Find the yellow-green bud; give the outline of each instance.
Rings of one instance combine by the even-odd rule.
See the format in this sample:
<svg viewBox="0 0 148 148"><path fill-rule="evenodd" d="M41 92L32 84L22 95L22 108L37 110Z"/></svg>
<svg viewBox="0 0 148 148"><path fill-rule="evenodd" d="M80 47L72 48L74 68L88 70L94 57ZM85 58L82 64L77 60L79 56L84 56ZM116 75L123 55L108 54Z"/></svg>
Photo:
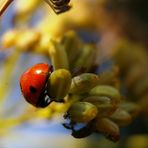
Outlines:
<svg viewBox="0 0 148 148"><path fill-rule="evenodd" d="M96 129L97 131L102 133L108 138L111 140L115 141L115 142L119 140L120 136L120 133L118 125L109 119L107 118L98 118L96 121Z"/></svg>
<svg viewBox="0 0 148 148"><path fill-rule="evenodd" d="M148 86L148 76L147 74L144 78L143 76L143 79L137 82L135 86L133 88L133 93L136 94L134 95L138 97L143 95L146 94L147 94Z"/></svg>
<svg viewBox="0 0 148 148"><path fill-rule="evenodd" d="M15 45L18 38L18 34L20 34L15 30L11 30L7 32L3 35L2 40L2 46L5 48L9 48Z"/></svg>
<svg viewBox="0 0 148 148"><path fill-rule="evenodd" d="M49 77L47 86L48 88L48 93L51 98L53 98L53 100L59 102L63 101L63 99L68 93L70 88L71 82L71 75L69 71L65 69L58 69L51 73L50 77Z"/></svg>
<svg viewBox="0 0 148 148"><path fill-rule="evenodd" d="M110 118L116 123L120 126L125 126L131 123L132 122L132 118L130 114L124 110L122 109L117 109L111 116Z"/></svg>
<svg viewBox="0 0 148 148"><path fill-rule="evenodd" d="M110 116L116 109L116 108L112 103L111 99L105 96L90 96L84 99L83 100L83 101L92 103L93 104L96 106L99 112L97 116L103 117Z"/></svg>
<svg viewBox="0 0 148 148"><path fill-rule="evenodd" d="M69 92L73 94L82 94L87 92L91 89L97 85L99 78L96 74L89 73L86 73L82 74L73 78L72 81L71 87Z"/></svg>
<svg viewBox="0 0 148 148"><path fill-rule="evenodd" d="M110 103L114 106L117 106L119 104L121 96L120 97L120 92L115 88L111 86L105 85L99 85L95 87L89 92L90 95L99 96L105 96L109 98L110 98L112 103Z"/></svg>
<svg viewBox="0 0 148 148"><path fill-rule="evenodd" d="M73 65L72 69L77 69L84 68L86 72L92 67L95 62L96 54L96 46L95 48L94 44L85 44L82 49L83 50L79 53L79 57L71 64Z"/></svg>
<svg viewBox="0 0 148 148"><path fill-rule="evenodd" d="M71 30L72 31L67 31L69 32L65 33L61 40L61 42L60 42L63 47L65 50L68 56L69 65L72 69L73 62L74 64L77 60L82 50L83 44L82 42L77 35L75 31Z"/></svg>
<svg viewBox="0 0 148 148"><path fill-rule="evenodd" d="M88 122L94 119L96 116L98 112L98 111L95 105L92 104L87 102L77 102L73 104L71 104L73 105L69 108L68 113L69 116L72 121L77 122Z"/></svg>
<svg viewBox="0 0 148 148"><path fill-rule="evenodd" d="M98 84L101 85L110 85L116 88L119 88L120 86L119 77L118 79L119 68L117 66L113 66L111 70L108 70L104 72L99 75L100 79Z"/></svg>
<svg viewBox="0 0 148 148"><path fill-rule="evenodd" d="M32 50L36 45L39 41L41 37L41 34L38 32L34 30L31 30L27 31L29 30L24 30L24 31L21 35L21 32L16 42L16 47L21 50Z"/></svg>
<svg viewBox="0 0 148 148"><path fill-rule="evenodd" d="M123 102L120 104L120 108L124 110L129 113L132 117L133 118L137 117L141 111L141 106L139 104L132 102ZM145 103L146 105L147 107L147 103ZM147 98L146 99L147 101Z"/></svg>
<svg viewBox="0 0 148 148"><path fill-rule="evenodd" d="M69 63L67 54L64 48L63 47L58 41L51 39L49 43L49 50L48 50L51 61L54 67L54 69L63 69L61 68L65 69L69 69Z"/></svg>

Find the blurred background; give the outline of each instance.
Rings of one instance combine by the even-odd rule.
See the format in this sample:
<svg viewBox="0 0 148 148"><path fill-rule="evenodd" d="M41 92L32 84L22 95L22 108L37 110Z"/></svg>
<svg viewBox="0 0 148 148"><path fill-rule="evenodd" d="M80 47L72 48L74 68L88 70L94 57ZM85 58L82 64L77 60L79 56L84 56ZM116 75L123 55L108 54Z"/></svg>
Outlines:
<svg viewBox="0 0 148 148"><path fill-rule="evenodd" d="M0 18L0 77L1 75L0 84L0 148L42 148L59 148L64 147L71 148L78 147L83 148L88 148L92 147L96 148L101 147L108 148L120 148L124 147L133 148L148 148L148 93L148 78L147 67L148 61L147 57L148 39L148 1L144 0L80 0L71 0L70 5L73 7L68 11L62 14L56 15L53 11L44 1L38 0L27 1L25 0L14 0L14 1ZM98 57L96 62L100 64L99 71L109 68L112 64L118 50L117 47L118 44L123 45L131 51L138 48L140 51L144 51L135 63L138 63L141 59L145 59L141 66L145 71L144 78L146 83L143 85L146 87L144 101L140 101L144 111L129 125L121 129L121 139L119 142L115 143L108 140L101 135L92 135L86 138L80 139L76 139L72 137L70 131L65 129L62 125L63 121L61 117L60 111L57 113L53 113L53 109L40 109L38 110L26 103L21 93L19 83L19 79L23 71L24 71L33 64L46 62L51 63L46 51L39 49L32 49L31 46L26 51L25 45L27 36L23 34L24 30L34 30L38 33L38 32L54 38L59 38L67 31L74 30L83 41L96 43L98 50ZM7 33L11 30L19 31L22 33L21 48L19 48L10 42ZM132 53L128 52L124 58L125 61L130 58ZM133 93L128 96L140 97L130 88ZM128 70L123 68L123 73ZM62 108L59 104L59 110ZM122 79L126 79L123 76ZM9 36L11 38L10 33Z"/></svg>

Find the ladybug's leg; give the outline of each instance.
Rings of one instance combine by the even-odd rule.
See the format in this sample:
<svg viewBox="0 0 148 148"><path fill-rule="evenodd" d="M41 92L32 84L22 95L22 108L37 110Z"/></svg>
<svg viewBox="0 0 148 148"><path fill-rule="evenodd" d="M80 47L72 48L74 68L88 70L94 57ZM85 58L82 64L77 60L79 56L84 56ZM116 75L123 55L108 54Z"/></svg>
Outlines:
<svg viewBox="0 0 148 148"><path fill-rule="evenodd" d="M43 94L41 96L37 104L37 106L43 108L48 106L52 101L52 100L48 95L46 89Z"/></svg>

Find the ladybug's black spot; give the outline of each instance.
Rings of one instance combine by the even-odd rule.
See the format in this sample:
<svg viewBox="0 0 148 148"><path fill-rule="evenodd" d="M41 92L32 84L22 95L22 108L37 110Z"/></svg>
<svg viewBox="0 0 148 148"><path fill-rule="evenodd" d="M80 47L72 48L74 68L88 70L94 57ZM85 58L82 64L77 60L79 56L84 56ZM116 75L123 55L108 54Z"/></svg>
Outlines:
<svg viewBox="0 0 148 148"><path fill-rule="evenodd" d="M37 91L37 90L34 86L30 86L29 88L31 93L36 93Z"/></svg>

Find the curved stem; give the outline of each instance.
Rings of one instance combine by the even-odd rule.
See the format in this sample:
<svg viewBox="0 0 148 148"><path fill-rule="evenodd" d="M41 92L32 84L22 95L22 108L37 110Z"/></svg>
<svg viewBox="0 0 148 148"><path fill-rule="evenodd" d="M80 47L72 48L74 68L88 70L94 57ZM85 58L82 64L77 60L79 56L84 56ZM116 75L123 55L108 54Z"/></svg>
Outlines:
<svg viewBox="0 0 148 148"><path fill-rule="evenodd" d="M0 0L0 17L2 15L7 8L13 1L14 0Z"/></svg>

